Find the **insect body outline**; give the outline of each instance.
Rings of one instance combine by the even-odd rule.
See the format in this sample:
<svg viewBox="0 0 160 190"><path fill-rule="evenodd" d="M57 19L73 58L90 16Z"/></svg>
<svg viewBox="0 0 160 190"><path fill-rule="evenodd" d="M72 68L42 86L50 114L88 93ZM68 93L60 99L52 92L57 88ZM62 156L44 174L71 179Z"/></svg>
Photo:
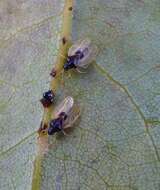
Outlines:
<svg viewBox="0 0 160 190"><path fill-rule="evenodd" d="M70 96L69 96L65 98L61 103L55 110L54 117L55 115L54 119L51 120L49 124L48 133L48 135L52 135L56 133L61 131L65 134L66 134L64 130L70 127L72 127L75 122L79 117L81 113L79 108L80 107L76 105L73 98Z"/></svg>
<svg viewBox="0 0 160 190"><path fill-rule="evenodd" d="M87 39L79 40L69 48L67 59L67 61L64 65L64 69L65 71L69 70L73 68L75 68L78 72L82 73L84 72L80 70L82 69L84 69L88 68L88 67L93 60L95 60L96 56L97 56L98 50L97 46L93 45L90 39L89 38L85 38Z"/></svg>

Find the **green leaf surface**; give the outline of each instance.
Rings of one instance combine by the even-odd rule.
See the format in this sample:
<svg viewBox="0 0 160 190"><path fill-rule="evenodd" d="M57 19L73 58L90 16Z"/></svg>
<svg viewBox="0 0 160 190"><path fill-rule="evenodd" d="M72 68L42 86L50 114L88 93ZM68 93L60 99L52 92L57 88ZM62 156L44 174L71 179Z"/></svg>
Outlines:
<svg viewBox="0 0 160 190"><path fill-rule="evenodd" d="M49 138L50 148L48 153L44 155L42 163L42 170L41 189L54 190L106 190L155 190L160 189L160 105L160 74L159 70L160 50L160 7L159 0L148 1L126 0L113 1L109 0L95 0L89 1L83 0L75 1L73 24L73 40L86 37L90 37L99 48L99 54L94 64L88 69L86 74L71 73L71 77L65 76L65 89L61 88L57 93L60 101L62 96L71 95L79 102L83 110L81 118L71 133L66 137L57 135ZM33 169L33 162L36 152L36 131L42 117L42 108L38 101L43 91L48 88L49 79L48 74L54 61L59 45L59 35L61 28L61 13L65 1L46 1L29 1L21 3L5 1L0 2L1 27L0 32L1 47L0 52L1 61L0 66L1 85L0 110L1 127L0 139L1 145L0 152L0 167L1 171L0 182L0 189L31 189L31 185Z"/></svg>
<svg viewBox="0 0 160 190"><path fill-rule="evenodd" d="M32 1L2 0L0 3L0 95L1 93L0 100L0 190L27 190L31 189L33 165L36 153L36 143L37 139L36 131L39 127L42 117L43 109L39 102L42 95L43 91L48 90L50 81L49 73L52 67L56 57L59 45L59 37L61 29L63 7L64 5L64 0L36 0Z"/></svg>

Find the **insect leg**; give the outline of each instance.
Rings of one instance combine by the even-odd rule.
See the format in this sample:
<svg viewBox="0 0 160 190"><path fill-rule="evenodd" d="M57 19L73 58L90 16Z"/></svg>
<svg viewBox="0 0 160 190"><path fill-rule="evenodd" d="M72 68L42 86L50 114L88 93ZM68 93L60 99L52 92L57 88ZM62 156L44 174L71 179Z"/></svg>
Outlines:
<svg viewBox="0 0 160 190"><path fill-rule="evenodd" d="M83 65L81 65L81 68L87 69L90 63L89 64Z"/></svg>
<svg viewBox="0 0 160 190"><path fill-rule="evenodd" d="M81 71L77 66L76 70L77 72L85 74L83 73L87 73L84 71Z"/></svg>
<svg viewBox="0 0 160 190"><path fill-rule="evenodd" d="M65 136L69 136L63 129L62 132Z"/></svg>

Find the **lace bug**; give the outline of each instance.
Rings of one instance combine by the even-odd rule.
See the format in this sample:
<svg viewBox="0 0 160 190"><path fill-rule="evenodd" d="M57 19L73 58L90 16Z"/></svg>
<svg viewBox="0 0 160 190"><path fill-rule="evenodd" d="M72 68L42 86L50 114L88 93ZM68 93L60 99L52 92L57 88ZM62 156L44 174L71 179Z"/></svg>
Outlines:
<svg viewBox="0 0 160 190"><path fill-rule="evenodd" d="M96 57L98 52L98 48L94 45L92 43L90 39L86 38L87 39L77 41L77 42L70 47L68 52L67 61L64 65L64 67L63 67L65 71L75 68L78 72L82 73L84 72L80 70L83 69L87 69L90 64Z"/></svg>
<svg viewBox="0 0 160 190"><path fill-rule="evenodd" d="M56 109L54 114L55 118L52 120L50 122L48 130L48 135L52 135L56 133L61 131L65 134L66 134L64 130L67 128L72 127L76 120L79 118L80 114L80 110L79 108L75 103L72 97L68 96L69 97L66 97Z"/></svg>

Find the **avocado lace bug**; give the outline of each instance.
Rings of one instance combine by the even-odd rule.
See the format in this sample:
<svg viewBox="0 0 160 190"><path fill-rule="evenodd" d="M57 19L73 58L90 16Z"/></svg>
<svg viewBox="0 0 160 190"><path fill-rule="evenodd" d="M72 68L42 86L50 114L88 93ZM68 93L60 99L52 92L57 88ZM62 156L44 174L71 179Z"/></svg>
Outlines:
<svg viewBox="0 0 160 190"><path fill-rule="evenodd" d="M77 41L77 42L70 47L68 52L67 61L64 65L64 67L63 67L65 71L75 68L78 72L82 73L84 72L80 70L88 68L89 64L96 58L98 52L98 48L94 45L92 44L91 40L87 38L87 39Z"/></svg>
<svg viewBox="0 0 160 190"><path fill-rule="evenodd" d="M78 106L77 105L76 106L72 97L68 96L62 102L57 108L55 111L54 116L55 114L55 118L52 120L50 122L48 130L48 135L52 135L56 133L61 131L65 134L66 134L64 130L67 128L72 127L76 120L79 118L80 114L80 110Z"/></svg>

